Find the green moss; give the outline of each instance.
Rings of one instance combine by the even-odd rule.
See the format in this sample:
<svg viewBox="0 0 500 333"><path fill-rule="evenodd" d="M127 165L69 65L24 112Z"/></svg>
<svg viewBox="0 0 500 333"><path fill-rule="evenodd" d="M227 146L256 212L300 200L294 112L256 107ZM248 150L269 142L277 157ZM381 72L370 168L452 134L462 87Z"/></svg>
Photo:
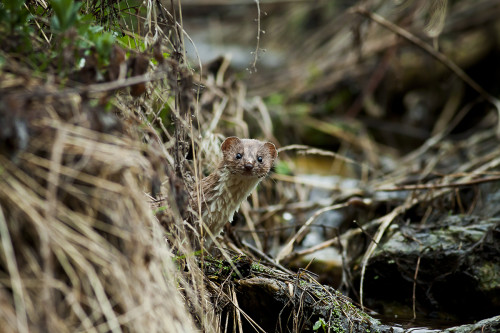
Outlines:
<svg viewBox="0 0 500 333"><path fill-rule="evenodd" d="M499 288L500 284L500 278L498 273L500 270L500 264L496 262L484 262L478 269L476 273L477 278L481 281L480 286L485 290L495 290Z"/></svg>

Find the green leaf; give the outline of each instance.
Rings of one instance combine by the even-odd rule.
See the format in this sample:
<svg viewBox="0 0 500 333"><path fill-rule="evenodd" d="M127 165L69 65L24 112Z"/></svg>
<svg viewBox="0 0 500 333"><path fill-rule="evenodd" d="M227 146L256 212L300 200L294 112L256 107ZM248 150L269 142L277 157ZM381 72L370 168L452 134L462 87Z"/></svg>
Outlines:
<svg viewBox="0 0 500 333"><path fill-rule="evenodd" d="M108 58L110 54L112 46L114 43L115 39L113 35L110 33L106 32L101 35L97 35L96 39L94 40L96 49L101 57L106 58Z"/></svg>
<svg viewBox="0 0 500 333"><path fill-rule="evenodd" d="M71 0L52 0L51 4L54 11L54 15L51 20L52 27L58 31L63 32L74 26L77 20L78 16L78 12L81 6L80 2L76 3Z"/></svg>
<svg viewBox="0 0 500 333"><path fill-rule="evenodd" d="M11 12L12 13L19 13L21 10L24 3L24 0L10 0L12 1L7 1L3 2L3 6L6 10Z"/></svg>
<svg viewBox="0 0 500 333"><path fill-rule="evenodd" d="M54 30L58 31L62 30L60 28L59 19L58 21L57 17L53 16L53 18L52 16L50 20L51 22L51 26Z"/></svg>
<svg viewBox="0 0 500 333"><path fill-rule="evenodd" d="M28 25L26 24L31 17L32 17L28 11L24 6L24 0L13 0L11 1L6 1L0 2L0 26L7 25L11 31L16 30L23 32L28 32Z"/></svg>

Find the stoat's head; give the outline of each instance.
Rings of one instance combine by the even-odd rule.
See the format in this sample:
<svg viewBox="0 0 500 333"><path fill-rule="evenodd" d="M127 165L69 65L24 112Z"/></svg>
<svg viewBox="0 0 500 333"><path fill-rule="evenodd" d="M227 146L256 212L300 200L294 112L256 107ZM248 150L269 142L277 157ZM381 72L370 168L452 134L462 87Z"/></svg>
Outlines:
<svg viewBox="0 0 500 333"><path fill-rule="evenodd" d="M235 137L228 137L222 144L221 148L224 160L223 161L224 165L232 174L260 178L265 177L271 169L278 153L274 144L270 142L263 142L252 139L242 139Z"/></svg>

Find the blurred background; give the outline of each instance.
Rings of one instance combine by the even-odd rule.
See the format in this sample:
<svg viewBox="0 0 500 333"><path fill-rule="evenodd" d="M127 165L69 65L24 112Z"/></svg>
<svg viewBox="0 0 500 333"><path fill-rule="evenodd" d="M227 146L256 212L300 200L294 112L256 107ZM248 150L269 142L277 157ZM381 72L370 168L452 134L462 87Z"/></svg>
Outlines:
<svg viewBox="0 0 500 333"><path fill-rule="evenodd" d="M465 164L497 148L498 111L494 104L500 92L500 2L496 0L300 1L210 1L193 0L182 2L183 26L190 38L185 44L191 65L202 70L232 101L246 95L246 102L224 105L225 122L218 129L224 133L270 139L282 147L273 184L264 183L264 190L251 201L254 208L242 205L243 215L236 219L237 235L251 239L245 223L237 224L252 215L260 236L257 246L279 259L283 246L319 208L356 198L358 205L328 211L315 218L308 231L295 238L296 248L283 262L297 268L307 268L319 275L320 281L338 287L358 302L362 260L368 259L365 302L379 313L401 318L422 317L462 322L466 317L482 318L499 306L484 290L475 283L469 284L465 275L483 276L470 272L470 266L456 263L449 252L438 258L441 246L449 250L462 241L454 238L420 246L435 249L434 254L421 260L427 263L412 295L415 268L420 259L420 251L408 253L405 236L432 239L432 232L416 226L407 236L406 224L430 223L436 230L467 222L447 221L446 216L468 212L492 217L491 202L479 205L470 187L430 203L426 201L433 192L419 194L418 204L396 218L384 236L374 258L365 253L376 230L370 222L381 223L373 219L402 209L415 192L405 191L383 192L380 187L440 181L474 170ZM367 235L353 236L358 224L368 224ZM402 234L396 251L392 252L390 242ZM449 282L437 283L440 275L451 274ZM463 298L455 296L460 284L466 291ZM339 231L346 243L331 241ZM202 104L202 110L209 110L212 104ZM493 188L482 188L483 196ZM319 251L317 244L326 244Z"/></svg>
<svg viewBox="0 0 500 333"><path fill-rule="evenodd" d="M208 71L210 63L221 56L228 57L230 71L247 82L249 95L262 97L270 112L275 126L281 130L275 133L283 144L299 142L329 149L338 149L341 145L363 150L360 137L372 136L377 142L399 153L409 152L433 135L445 129L451 120L467 105L469 109L450 130L453 135L467 135L467 131L476 125L489 126L495 123L493 108L478 97L476 92L430 54L372 20L356 13L354 8L362 6L396 24L442 53L461 68L490 94L498 95L500 88L495 78L499 77L500 7L498 1L428 1L424 0L374 1L211 1L191 0L182 2L183 27L194 43L186 42L189 57L196 68L200 61ZM346 131L354 135L351 139Z"/></svg>

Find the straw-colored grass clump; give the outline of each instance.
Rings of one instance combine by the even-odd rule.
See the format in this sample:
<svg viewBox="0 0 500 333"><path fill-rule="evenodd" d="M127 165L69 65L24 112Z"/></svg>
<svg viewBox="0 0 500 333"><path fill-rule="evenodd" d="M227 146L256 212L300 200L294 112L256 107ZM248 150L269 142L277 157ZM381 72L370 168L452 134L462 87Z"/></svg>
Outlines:
<svg viewBox="0 0 500 333"><path fill-rule="evenodd" d="M0 113L4 145L0 149L0 324L1 332L105 332L184 332L193 330L193 322L178 291L178 270L174 267L171 253L146 197L157 170L153 167L155 155L150 148L128 133L119 119L98 107L92 107L77 94L68 93L58 97L28 98L13 94L2 103Z"/></svg>

